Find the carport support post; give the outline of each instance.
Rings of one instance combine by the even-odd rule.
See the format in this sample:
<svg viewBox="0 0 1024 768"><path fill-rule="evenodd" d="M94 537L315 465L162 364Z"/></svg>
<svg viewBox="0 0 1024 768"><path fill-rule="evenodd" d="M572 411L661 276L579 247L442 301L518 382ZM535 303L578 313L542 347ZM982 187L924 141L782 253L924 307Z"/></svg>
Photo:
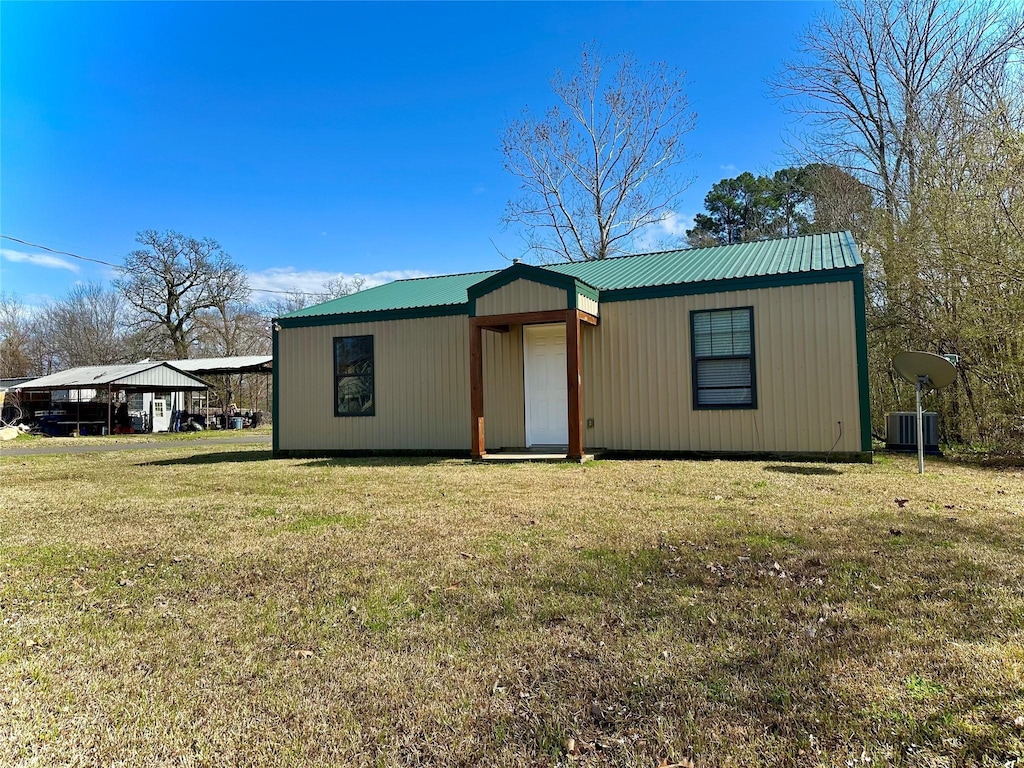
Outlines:
<svg viewBox="0 0 1024 768"><path fill-rule="evenodd" d="M82 390L80 388L76 390L77 394L76 405L76 425L77 437L81 437L80 405L81 401L81 394Z"/></svg>
<svg viewBox="0 0 1024 768"><path fill-rule="evenodd" d="M574 461L583 461L583 429L581 383L581 348L580 341L581 319L577 309L569 309L566 315L566 348L568 420L568 459Z"/></svg>
<svg viewBox="0 0 1024 768"><path fill-rule="evenodd" d="M485 444L484 416L483 375L482 344L482 328L473 318L470 322L470 385L472 429L471 438L471 457L478 460L483 458L486 451Z"/></svg>
<svg viewBox="0 0 1024 768"><path fill-rule="evenodd" d="M107 399L108 403L107 424L107 434L108 436L112 434L112 421L111 417L112 399L112 392L111 385L112 384L108 383L108 395Z"/></svg>

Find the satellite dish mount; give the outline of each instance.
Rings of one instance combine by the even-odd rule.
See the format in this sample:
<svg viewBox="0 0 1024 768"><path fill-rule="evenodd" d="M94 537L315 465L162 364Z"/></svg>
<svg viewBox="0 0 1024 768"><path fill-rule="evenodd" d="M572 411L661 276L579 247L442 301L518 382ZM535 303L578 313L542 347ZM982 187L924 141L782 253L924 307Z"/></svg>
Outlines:
<svg viewBox="0 0 1024 768"><path fill-rule="evenodd" d="M924 474L924 437L922 403L922 394L929 390L945 388L955 381L957 373L956 367L951 360L944 356L925 352L904 352L894 356L893 366L902 378L915 386L916 398L916 422L919 474Z"/></svg>

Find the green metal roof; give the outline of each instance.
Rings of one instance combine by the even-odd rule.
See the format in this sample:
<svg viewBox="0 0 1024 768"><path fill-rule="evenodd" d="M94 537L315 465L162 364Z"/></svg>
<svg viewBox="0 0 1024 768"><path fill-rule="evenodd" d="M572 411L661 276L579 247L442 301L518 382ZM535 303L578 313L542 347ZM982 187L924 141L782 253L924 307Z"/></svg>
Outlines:
<svg viewBox="0 0 1024 768"><path fill-rule="evenodd" d="M571 276L603 292L723 281L791 276L797 278L806 274L808 281L821 277L823 272L861 266L863 261L851 234L844 232L801 236L739 244L625 256L596 261L546 265L541 268ZM498 273L498 270L454 275L396 281L288 314L284 318L295 318L461 305L468 301L467 291L469 287Z"/></svg>
<svg viewBox="0 0 1024 768"><path fill-rule="evenodd" d="M791 274L853 267L864 264L850 232L802 236L756 242L619 257L596 261L554 265L546 268L577 277L603 291Z"/></svg>
<svg viewBox="0 0 1024 768"><path fill-rule="evenodd" d="M283 316L287 318L293 318L399 309L406 309L463 304L467 303L467 288L497 273L497 271L487 271L443 276L399 280L381 285L320 304L304 308Z"/></svg>

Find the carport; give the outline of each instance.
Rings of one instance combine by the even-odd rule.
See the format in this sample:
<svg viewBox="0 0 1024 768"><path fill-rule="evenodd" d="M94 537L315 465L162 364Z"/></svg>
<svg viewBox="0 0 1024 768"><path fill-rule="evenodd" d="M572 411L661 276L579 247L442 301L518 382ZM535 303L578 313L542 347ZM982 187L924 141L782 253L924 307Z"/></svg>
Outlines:
<svg viewBox="0 0 1024 768"><path fill-rule="evenodd" d="M269 355L248 355L223 357L183 359L164 361L175 368L198 377L223 376L228 380L227 388L230 395L232 387L231 376L238 376L238 392L242 391L242 375L247 374L263 375L266 389L265 402L268 412L271 406L270 381L273 370L273 357ZM207 419L209 417L209 397L206 402Z"/></svg>
<svg viewBox="0 0 1024 768"><path fill-rule="evenodd" d="M74 391L78 393L74 421L59 422L70 425L75 423L77 433L81 434L83 423L93 426L102 425L102 421L91 420L82 422L81 404L83 391L106 392L106 430L109 435L112 425L112 396L114 392L149 393L161 393L208 390L209 384L198 377L180 370L165 362L148 362L116 365L78 367L28 381L15 388L20 392L35 392Z"/></svg>

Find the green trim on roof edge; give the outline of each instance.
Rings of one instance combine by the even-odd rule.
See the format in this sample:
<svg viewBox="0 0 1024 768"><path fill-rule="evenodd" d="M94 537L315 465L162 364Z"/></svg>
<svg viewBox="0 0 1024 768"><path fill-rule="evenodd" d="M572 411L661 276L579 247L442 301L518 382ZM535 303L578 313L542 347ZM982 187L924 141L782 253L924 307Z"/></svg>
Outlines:
<svg viewBox="0 0 1024 768"><path fill-rule="evenodd" d="M717 293L723 292L816 284L854 280L862 270L862 266L848 268L825 270L820 271L747 277L679 284L606 290L600 292L601 303Z"/></svg>
<svg viewBox="0 0 1024 768"><path fill-rule="evenodd" d="M275 321L283 328L298 328L407 319L415 319L461 315L467 315L470 311L467 303L413 308L381 310L330 315L317 315L298 317L287 317L279 318Z"/></svg>
<svg viewBox="0 0 1024 768"><path fill-rule="evenodd" d="M272 426L272 454L277 455L279 451L280 434L279 429L280 420L279 413L279 333L276 322L272 328L272 385L273 389L272 396L272 412L271 416Z"/></svg>
<svg viewBox="0 0 1024 768"><path fill-rule="evenodd" d="M862 266L858 270L859 274L853 279L855 324L860 411L861 449L868 452L872 451L872 446L868 359L866 320L866 301L865 280Z"/></svg>

